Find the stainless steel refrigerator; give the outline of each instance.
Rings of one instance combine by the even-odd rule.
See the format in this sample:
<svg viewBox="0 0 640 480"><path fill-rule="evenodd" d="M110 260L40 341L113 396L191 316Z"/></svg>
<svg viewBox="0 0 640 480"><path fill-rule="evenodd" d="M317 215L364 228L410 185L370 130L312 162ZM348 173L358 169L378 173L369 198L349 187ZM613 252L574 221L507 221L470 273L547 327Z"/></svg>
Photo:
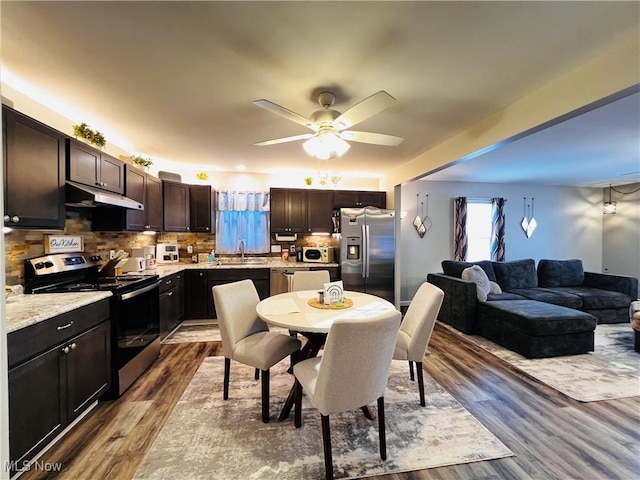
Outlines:
<svg viewBox="0 0 640 480"><path fill-rule="evenodd" d="M340 253L341 275L345 290L354 290L382 297L394 303L395 220L393 210L384 210L368 207L370 208L340 208Z"/></svg>

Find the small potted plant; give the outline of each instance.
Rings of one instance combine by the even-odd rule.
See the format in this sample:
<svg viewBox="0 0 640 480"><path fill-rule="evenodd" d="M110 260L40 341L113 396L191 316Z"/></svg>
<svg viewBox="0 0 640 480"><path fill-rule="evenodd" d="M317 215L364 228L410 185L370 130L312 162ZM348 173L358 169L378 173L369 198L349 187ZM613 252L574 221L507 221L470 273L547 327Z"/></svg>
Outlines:
<svg viewBox="0 0 640 480"><path fill-rule="evenodd" d="M304 178L305 184L309 186L312 184L313 180L314 179L310 176Z"/></svg>
<svg viewBox="0 0 640 480"><path fill-rule="evenodd" d="M196 173L196 177L198 180L205 181L209 179L209 175L205 172L204 171Z"/></svg>
<svg viewBox="0 0 640 480"><path fill-rule="evenodd" d="M130 157L134 165L139 167L145 170L148 170L153 163L153 162L150 158L146 158L140 155L130 155Z"/></svg>
<svg viewBox="0 0 640 480"><path fill-rule="evenodd" d="M83 122L84 123L78 124L74 124L73 127L74 135L76 139L80 138L95 146L99 148L103 148L106 144L106 140L103 134L98 131L95 131L89 128L87 124Z"/></svg>

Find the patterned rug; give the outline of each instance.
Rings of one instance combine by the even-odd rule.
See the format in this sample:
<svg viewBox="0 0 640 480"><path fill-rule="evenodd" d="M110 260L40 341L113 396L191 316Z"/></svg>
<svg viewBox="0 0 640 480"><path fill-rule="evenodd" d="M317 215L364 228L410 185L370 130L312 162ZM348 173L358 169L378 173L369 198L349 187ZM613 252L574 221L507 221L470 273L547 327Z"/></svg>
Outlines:
<svg viewBox="0 0 640 480"><path fill-rule="evenodd" d="M296 430L293 425L293 412L288 420L279 423L275 419L292 384L292 376L284 372L289 362L281 362L271 370L271 420L267 425L260 421L260 381L253 380L253 369L237 363L232 364L229 401L222 401L223 357L208 357L202 364L133 476L137 480L157 480L175 478L196 480L218 478L227 480L276 479L281 480L324 479L324 470L320 415L311 405L303 400L303 427ZM426 407L420 407L416 382L410 382L407 363L394 361L385 398L385 411L387 422L387 461L383 462L379 456L377 421L367 420L359 410L330 416L335 478L357 478L514 456L512 452L432 379L425 374Z"/></svg>
<svg viewBox="0 0 640 480"><path fill-rule="evenodd" d="M466 338L532 377L570 397L582 402L598 401L629 397L640 395L640 354L633 350L633 331L629 324L605 324L597 326L594 339L595 350L586 354L539 359L528 359L518 354L477 335L466 335L445 324L438 324Z"/></svg>

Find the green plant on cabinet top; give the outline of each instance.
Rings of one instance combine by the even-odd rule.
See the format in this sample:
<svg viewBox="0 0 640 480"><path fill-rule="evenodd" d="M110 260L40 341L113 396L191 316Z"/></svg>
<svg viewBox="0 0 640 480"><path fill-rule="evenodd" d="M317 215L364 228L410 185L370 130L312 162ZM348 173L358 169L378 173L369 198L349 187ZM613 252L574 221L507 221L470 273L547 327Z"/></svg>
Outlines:
<svg viewBox="0 0 640 480"><path fill-rule="evenodd" d="M74 123L73 128L75 138L81 138L87 141L91 144L99 148L103 148L106 144L106 140L103 134L98 131L95 131L89 128L87 124L84 122L78 125Z"/></svg>

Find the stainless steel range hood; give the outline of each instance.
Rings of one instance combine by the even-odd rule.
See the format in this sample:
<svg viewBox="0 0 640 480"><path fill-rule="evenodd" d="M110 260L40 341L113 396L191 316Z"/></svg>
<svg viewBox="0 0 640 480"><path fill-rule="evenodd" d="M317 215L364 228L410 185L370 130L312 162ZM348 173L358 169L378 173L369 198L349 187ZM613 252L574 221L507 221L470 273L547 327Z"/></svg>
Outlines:
<svg viewBox="0 0 640 480"><path fill-rule="evenodd" d="M105 191L89 186L70 181L66 181L66 205L76 207L93 207L108 206L139 210L144 210L144 205L128 197Z"/></svg>

